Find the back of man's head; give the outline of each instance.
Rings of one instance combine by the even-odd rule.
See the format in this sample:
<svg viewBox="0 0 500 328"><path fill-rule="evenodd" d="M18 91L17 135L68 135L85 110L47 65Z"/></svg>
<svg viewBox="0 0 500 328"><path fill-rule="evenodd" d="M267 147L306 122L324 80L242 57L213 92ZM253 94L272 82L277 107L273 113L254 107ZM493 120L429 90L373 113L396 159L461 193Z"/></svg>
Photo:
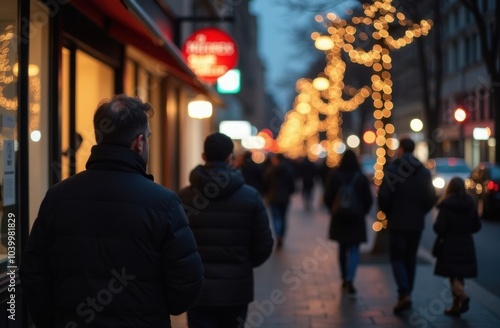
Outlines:
<svg viewBox="0 0 500 328"><path fill-rule="evenodd" d="M150 104L142 102L139 98L130 97L123 94L114 96L112 99L102 101L99 105L95 113L93 122L94 126L96 140L97 144L108 144L129 147L137 136L145 133L148 127L148 118L153 115L153 110Z"/></svg>
<svg viewBox="0 0 500 328"><path fill-rule="evenodd" d="M413 153L413 152L415 148L415 142L411 139L406 137L399 140L399 146L403 152L404 153Z"/></svg>
<svg viewBox="0 0 500 328"><path fill-rule="evenodd" d="M226 135L218 132L209 135L205 140L204 145L204 150L205 160L208 162L224 162L233 151L234 147L232 139Z"/></svg>

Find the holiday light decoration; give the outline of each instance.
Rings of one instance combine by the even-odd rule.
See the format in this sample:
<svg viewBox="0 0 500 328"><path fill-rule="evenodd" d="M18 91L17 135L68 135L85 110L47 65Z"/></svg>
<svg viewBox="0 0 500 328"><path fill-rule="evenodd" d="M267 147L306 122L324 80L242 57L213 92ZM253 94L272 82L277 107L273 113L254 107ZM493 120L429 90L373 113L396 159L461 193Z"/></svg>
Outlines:
<svg viewBox="0 0 500 328"><path fill-rule="evenodd" d="M342 59L342 51L344 44L344 34L349 32L344 28L345 22L341 27L328 29L331 36L326 38L318 33L313 33L312 37L317 48L326 52L327 64L323 73L313 80L307 79L298 80L296 89L298 93L294 103L294 107L287 115L277 140L280 151L293 158L307 156L311 160L316 160L322 152L326 152L326 164L331 167L337 165L341 154L345 149L342 137L341 122L342 124L341 112L353 111L360 106L371 93L368 87L357 89L345 86L343 81L346 68L346 64ZM326 140L320 141L320 132L326 132ZM346 92L351 98L347 100L344 99Z"/></svg>
<svg viewBox="0 0 500 328"><path fill-rule="evenodd" d="M9 58L11 49L11 43L15 35L14 25L10 25L5 26L0 36L0 107L8 111L16 111L18 108L18 98L15 91L7 92L7 88L15 88L15 83L17 83L18 69L18 63L11 63ZM40 125L40 111L41 89L41 82L39 76L39 67L33 64L30 64L28 69L29 81L29 111L30 115L29 128L29 132L37 131ZM15 96L8 96L9 93Z"/></svg>
<svg viewBox="0 0 500 328"><path fill-rule="evenodd" d="M397 143L393 137L395 128L390 119L394 105L392 101L392 81L391 77L392 59L390 53L411 43L416 38L427 35L432 26L432 20L422 20L418 23L414 23L394 7L391 0L376 0L371 4L363 4L364 16L350 18L348 22L332 13L326 14L326 20L321 16L316 16L316 21L326 23L328 35L321 35L316 32L312 35L316 48L326 52L327 60L324 75L317 78L328 79L330 85L325 89L311 86L326 84L302 79L297 84L298 95L292 111L287 115L278 139L280 150L288 153L291 157L308 155L312 160L320 147L327 150L327 165L334 166L338 160L337 148L341 142L341 121L340 112L354 110L371 94L374 110L374 142L378 147L376 151L377 159L375 165L374 184L380 185L383 178L383 168L386 162L386 158L394 155ZM372 68L371 89L363 88L356 90L346 88L343 82L346 64L341 60L341 50L347 53L352 62ZM347 90L354 96L349 102L342 99L342 94ZM327 131L327 140L319 141L318 132ZM367 50L355 46L361 42L372 47ZM321 114L327 117L323 120L318 119ZM366 42L371 38L373 42ZM313 127L318 130L312 132Z"/></svg>
<svg viewBox="0 0 500 328"><path fill-rule="evenodd" d="M391 51L399 49L408 45L416 38L427 35L432 25L432 20L422 20L418 23L413 22L395 8L392 4L393 0L379 0L369 4L363 4L364 16L351 18L351 29L356 30L355 26L365 26L371 29L371 36L374 41L372 47L367 51L352 45L356 40L355 33L350 34L344 45L343 49L349 56L352 62L372 68L373 72L371 79L372 98L374 110L373 114L376 137L375 142L378 147L376 151L377 159L374 169L374 184L380 185L384 176L383 169L386 162L386 157L394 156L397 143L392 137L395 132L395 126L389 122L393 110L392 95L392 81L390 72L392 65ZM359 32L358 37L362 39L370 36L365 32ZM399 38L393 35L400 35Z"/></svg>
<svg viewBox="0 0 500 328"><path fill-rule="evenodd" d="M9 110L17 110L18 106L18 99L16 96L12 97L8 97L4 94L7 88L13 83L17 81L16 77L13 72L13 64L9 62L10 42L15 37L14 30L14 25L7 25L4 29L0 36L0 107Z"/></svg>

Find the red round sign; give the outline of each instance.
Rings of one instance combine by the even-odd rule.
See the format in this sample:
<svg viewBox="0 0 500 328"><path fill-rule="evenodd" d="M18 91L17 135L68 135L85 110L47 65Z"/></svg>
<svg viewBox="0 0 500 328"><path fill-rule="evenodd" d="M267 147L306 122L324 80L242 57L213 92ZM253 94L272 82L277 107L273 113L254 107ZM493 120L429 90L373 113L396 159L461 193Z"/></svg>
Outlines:
<svg viewBox="0 0 500 328"><path fill-rule="evenodd" d="M202 81L209 83L215 83L219 77L223 75L228 71L236 66L238 59L238 51L237 46L233 39L225 32L216 28L204 28L195 32L187 39L182 48L182 52L189 66Z"/></svg>

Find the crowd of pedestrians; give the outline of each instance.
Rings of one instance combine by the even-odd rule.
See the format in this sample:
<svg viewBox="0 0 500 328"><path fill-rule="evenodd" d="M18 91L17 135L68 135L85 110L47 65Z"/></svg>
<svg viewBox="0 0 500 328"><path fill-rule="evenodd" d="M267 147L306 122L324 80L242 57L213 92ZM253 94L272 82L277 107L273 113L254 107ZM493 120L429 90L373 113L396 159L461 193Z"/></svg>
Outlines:
<svg viewBox="0 0 500 328"><path fill-rule="evenodd" d="M323 192L321 205L329 211L331 220L328 237L338 244L338 259L343 292L356 296L355 277L360 258L360 244L367 241L365 218L374 201L386 215L389 238L389 255L398 296L393 310L396 314L411 308L416 269L417 255L426 215L435 205L439 211L434 227L437 237L435 247L435 274L449 278L454 300L452 307L443 312L448 315L460 315L468 310L470 300L464 289L464 279L478 276L473 236L481 227L473 200L465 192L464 181L459 178L452 179L442 200L437 199L429 172L413 154L415 143L409 138L400 138L397 158L387 166L383 181L374 200L373 186L361 169L355 151L347 150L336 168L324 170L309 160L291 161L282 154L270 154L266 163L260 165L252 162L252 153L247 151L235 158L234 142L227 136L217 132L206 136L202 157L204 163L191 170L188 185L176 193L157 184L147 172L150 130L149 119L153 114L151 106L136 98L120 95L99 104L94 116L96 141L85 170L50 188L39 209L19 271L27 304L36 327L170 327L170 316L187 312L188 327L243 327L250 303L254 300L253 270L268 259L273 250L280 251L286 238L287 214L291 197L300 187L306 213L314 209L313 188L316 180L321 180Z"/></svg>

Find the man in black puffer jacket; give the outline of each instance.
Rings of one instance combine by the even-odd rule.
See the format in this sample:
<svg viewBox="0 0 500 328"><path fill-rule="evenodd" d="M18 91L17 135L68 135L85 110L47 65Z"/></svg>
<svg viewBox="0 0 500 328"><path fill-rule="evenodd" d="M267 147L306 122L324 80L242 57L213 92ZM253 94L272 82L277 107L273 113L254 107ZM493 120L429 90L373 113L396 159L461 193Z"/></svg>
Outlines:
<svg viewBox="0 0 500 328"><path fill-rule="evenodd" d="M398 300L393 309L394 314L412 308L411 294L414 284L418 249L424 225L426 213L432 208L436 201L436 196L430 173L417 158L412 155L416 145L410 138L401 138L398 150L399 157L384 171L384 178L378 192L378 202L380 210L386 214L389 237L389 247L392 269L398 290Z"/></svg>
<svg viewBox="0 0 500 328"><path fill-rule="evenodd" d="M148 120L153 108L138 99L121 95L100 104L94 116L97 145L93 147L85 170L51 187L42 203L21 263L20 274L25 297L35 324L38 328L71 327L170 327L170 314L176 315L184 312L195 304L203 285L203 266L197 250L195 241L179 198L172 192L153 182L153 177L145 173L148 160L150 130Z"/></svg>
<svg viewBox="0 0 500 328"><path fill-rule="evenodd" d="M197 305L188 312L188 327L242 327L247 314L248 305L253 299L253 268L262 264L270 255L273 245L273 241L268 218L263 202L257 190L245 184L241 172L230 167L233 156L233 143L229 137L220 133L213 133L205 139L203 158L207 164L197 166L190 174L190 186L180 191L179 195L183 203L196 239L205 270L205 284Z"/></svg>

